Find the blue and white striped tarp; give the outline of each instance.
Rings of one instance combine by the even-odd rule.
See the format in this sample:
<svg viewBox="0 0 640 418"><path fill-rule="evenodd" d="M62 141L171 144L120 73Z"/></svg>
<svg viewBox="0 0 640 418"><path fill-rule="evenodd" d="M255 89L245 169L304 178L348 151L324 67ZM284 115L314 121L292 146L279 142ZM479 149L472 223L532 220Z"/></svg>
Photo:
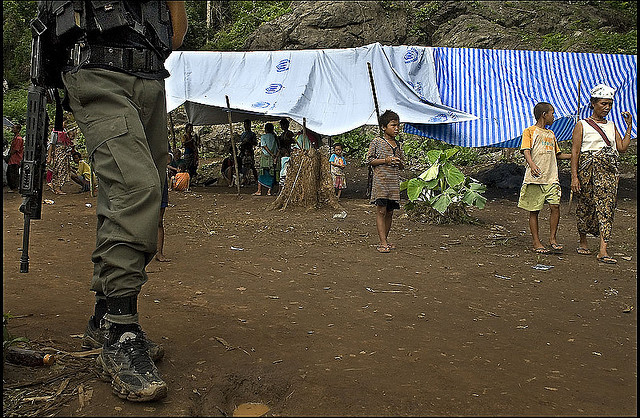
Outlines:
<svg viewBox="0 0 640 418"><path fill-rule="evenodd" d="M591 88L600 82L617 89L613 108L609 116L623 136L626 128L620 112L629 110L634 116L631 138L637 138L637 55L577 53L513 50L502 50L437 47L433 49L437 81L443 105L477 116L478 120L447 124L405 124L404 132L445 141L450 144L468 147L492 146L501 147L520 147L522 130L534 124L533 108L537 102L549 102L554 106L556 121L551 127L559 141L571 139L572 131L577 119L579 98L580 119L590 116L589 101Z"/></svg>

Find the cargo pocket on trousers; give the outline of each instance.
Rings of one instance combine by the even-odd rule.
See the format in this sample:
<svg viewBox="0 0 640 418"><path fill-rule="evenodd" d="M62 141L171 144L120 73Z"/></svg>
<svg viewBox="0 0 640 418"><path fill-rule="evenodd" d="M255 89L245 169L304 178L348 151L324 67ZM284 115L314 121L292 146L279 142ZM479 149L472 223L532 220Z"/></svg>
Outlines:
<svg viewBox="0 0 640 418"><path fill-rule="evenodd" d="M87 152L94 160L94 166L99 177L110 184L110 195L113 196L131 192L138 189L154 186L154 179L145 179L144 173L150 170L143 166L144 155L136 137L129 132L126 117L119 115L95 122L87 126ZM92 138L98 139L92 142Z"/></svg>

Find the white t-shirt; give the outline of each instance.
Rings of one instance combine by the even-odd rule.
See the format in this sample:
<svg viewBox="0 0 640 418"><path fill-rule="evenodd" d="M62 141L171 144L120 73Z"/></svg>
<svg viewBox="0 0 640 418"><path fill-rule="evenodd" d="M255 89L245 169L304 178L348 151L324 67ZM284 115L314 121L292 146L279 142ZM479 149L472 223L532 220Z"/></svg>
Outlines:
<svg viewBox="0 0 640 418"><path fill-rule="evenodd" d="M581 152L588 151L597 151L607 146L601 135L588 123L584 120L580 120L583 130ZM597 124L603 131L610 142L612 147L616 150L615 133L615 126L614 122L609 120L604 124Z"/></svg>

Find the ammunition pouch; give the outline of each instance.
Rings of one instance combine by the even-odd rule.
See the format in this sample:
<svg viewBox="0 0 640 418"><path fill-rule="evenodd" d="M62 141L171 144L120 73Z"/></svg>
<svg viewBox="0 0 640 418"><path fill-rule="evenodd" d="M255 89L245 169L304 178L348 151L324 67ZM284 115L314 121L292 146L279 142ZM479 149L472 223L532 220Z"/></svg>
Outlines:
<svg viewBox="0 0 640 418"><path fill-rule="evenodd" d="M97 1L79 0L65 0L61 1L40 1L38 18L47 30L43 40L44 63L49 65L46 72L56 79L56 87L63 87L58 75L63 71L75 71L85 65L103 65L130 72L155 72L164 70L163 62L171 52L171 40L173 33L169 11L165 1L142 1L127 3L121 0L101 0ZM104 47L100 45L109 44L115 36L122 46L131 43L133 47Z"/></svg>

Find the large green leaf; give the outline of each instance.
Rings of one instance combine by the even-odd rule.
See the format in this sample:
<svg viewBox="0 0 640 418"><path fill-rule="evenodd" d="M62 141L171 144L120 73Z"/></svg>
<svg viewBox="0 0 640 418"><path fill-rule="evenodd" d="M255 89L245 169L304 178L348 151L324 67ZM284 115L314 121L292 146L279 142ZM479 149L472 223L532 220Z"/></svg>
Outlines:
<svg viewBox="0 0 640 418"><path fill-rule="evenodd" d="M451 196L447 193L442 193L434 198L432 201L431 206L440 213L443 214L452 202Z"/></svg>
<svg viewBox="0 0 640 418"><path fill-rule="evenodd" d="M426 182L425 188L429 189L430 190L434 189L438 184L438 179L436 178Z"/></svg>
<svg viewBox="0 0 640 418"><path fill-rule="evenodd" d="M450 148L446 150L445 151L446 160L448 160L455 154L460 150L457 148Z"/></svg>
<svg viewBox="0 0 640 418"><path fill-rule="evenodd" d="M480 209L484 209L487 199L476 192L468 189L463 198L463 202L468 205L472 205L477 207Z"/></svg>
<svg viewBox="0 0 640 418"><path fill-rule="evenodd" d="M407 193L409 200L413 202L419 197L427 183L419 178L413 178L407 181Z"/></svg>
<svg viewBox="0 0 640 418"><path fill-rule="evenodd" d="M406 190L408 185L408 180L407 180L400 182L400 191Z"/></svg>
<svg viewBox="0 0 640 418"><path fill-rule="evenodd" d="M435 179L438 175L440 167L439 164L433 164L431 167L420 175L419 178L425 181L429 181Z"/></svg>
<svg viewBox="0 0 640 418"><path fill-rule="evenodd" d="M465 178L464 174L456 167L448 162L444 164L443 169L446 180L449 186L456 186L464 182Z"/></svg>
<svg viewBox="0 0 640 418"><path fill-rule="evenodd" d="M482 193L486 191L486 187L484 184L480 183L472 183L469 185L469 189L479 193Z"/></svg>
<svg viewBox="0 0 640 418"><path fill-rule="evenodd" d="M428 162L432 165L436 163L436 162L442 154L442 150L435 149L427 152L427 156Z"/></svg>

